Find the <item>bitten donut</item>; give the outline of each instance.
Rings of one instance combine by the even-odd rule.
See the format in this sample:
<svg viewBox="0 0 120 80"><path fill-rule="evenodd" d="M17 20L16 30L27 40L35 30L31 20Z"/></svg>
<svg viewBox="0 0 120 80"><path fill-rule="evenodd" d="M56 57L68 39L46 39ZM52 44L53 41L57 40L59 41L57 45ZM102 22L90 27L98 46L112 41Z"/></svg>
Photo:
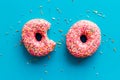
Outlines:
<svg viewBox="0 0 120 80"><path fill-rule="evenodd" d="M30 54L34 56L39 56L37 57L42 56L44 56L51 52L51 50L52 52L56 44L54 41L48 39L47 35L47 31L50 27L50 23L47 21L43 19L33 19L29 21L24 25L24 26L22 30L22 40L24 44L27 49L27 50Z"/></svg>
<svg viewBox="0 0 120 80"><path fill-rule="evenodd" d="M82 20L77 22L71 27L71 28L68 32L66 36L66 44L69 51L73 56L80 58L84 58L90 56L96 51L100 44L101 38L101 33L99 27L94 23L90 21L86 20Z"/></svg>

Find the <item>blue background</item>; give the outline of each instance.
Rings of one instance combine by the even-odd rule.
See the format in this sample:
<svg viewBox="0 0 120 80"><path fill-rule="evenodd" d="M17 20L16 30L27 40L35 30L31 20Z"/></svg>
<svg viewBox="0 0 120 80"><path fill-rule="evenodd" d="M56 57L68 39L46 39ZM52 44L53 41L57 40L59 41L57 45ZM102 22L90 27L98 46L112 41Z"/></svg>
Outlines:
<svg viewBox="0 0 120 80"><path fill-rule="evenodd" d="M119 10L120 5L120 1L118 0L63 0L1 0L0 3L0 80L56 80L54 79L61 80L114 80L112 79L119 80L120 78L120 38L119 34L120 30L120 21L119 23L120 15L120 8ZM94 55L88 58L82 59L78 59L71 56L66 48L65 41L65 36L64 36L73 24L77 21L84 19L90 20L94 22L100 27L102 39L100 47ZM48 33L49 38L57 42L61 42L63 44L59 45L57 44L54 51L48 56L43 57L39 58L33 57L29 55L24 46L20 44L21 38L21 32L23 25L29 20L34 18L42 18L47 20L52 24L50 29ZM56 18L54 19L56 20L52 20L52 17ZM63 30L63 32L59 32L59 30ZM102 16L100 15L98 14L102 14Z"/></svg>

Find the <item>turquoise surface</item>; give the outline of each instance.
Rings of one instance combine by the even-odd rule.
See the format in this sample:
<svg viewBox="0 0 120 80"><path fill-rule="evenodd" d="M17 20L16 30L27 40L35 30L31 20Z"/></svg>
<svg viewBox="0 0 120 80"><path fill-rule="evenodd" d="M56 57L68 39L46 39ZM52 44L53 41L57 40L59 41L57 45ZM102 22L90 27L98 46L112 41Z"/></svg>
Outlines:
<svg viewBox="0 0 120 80"><path fill-rule="evenodd" d="M120 8L119 10L120 5L120 1L118 0L63 0L1 0L0 3L0 80L114 80L120 80L120 47L120 36L119 38L120 33L119 28L120 30L120 21L119 23L120 15ZM102 35L101 34L102 38L101 44L99 48L94 55L88 58L82 59L78 59L71 56L66 48L65 39L65 35L73 24L77 21L84 19L90 20L94 22L100 27ZM20 44L21 38L21 31L24 24L29 20L36 18L42 18L47 20L51 23L51 27L48 33L49 38L55 41L56 42L60 42L63 44L59 45L57 44L54 51L48 56L43 57L39 58L33 57L29 55L24 46Z"/></svg>

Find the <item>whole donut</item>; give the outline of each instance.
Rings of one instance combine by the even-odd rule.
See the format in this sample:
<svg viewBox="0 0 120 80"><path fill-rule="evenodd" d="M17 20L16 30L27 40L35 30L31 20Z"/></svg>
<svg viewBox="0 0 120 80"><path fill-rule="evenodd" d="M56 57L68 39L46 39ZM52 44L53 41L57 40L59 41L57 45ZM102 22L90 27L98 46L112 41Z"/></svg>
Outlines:
<svg viewBox="0 0 120 80"><path fill-rule="evenodd" d="M24 44L27 49L27 51L32 55L40 57L38 56L44 56L51 52L51 50L52 52L56 44L54 41L48 39L47 35L47 31L50 27L50 23L47 21L43 19L33 19L29 21L24 25L24 26L22 30L22 40ZM39 36L39 40L36 39L37 35Z"/></svg>
<svg viewBox="0 0 120 80"><path fill-rule="evenodd" d="M100 44L101 38L101 33L99 27L94 23L90 21L86 20L82 20L77 22L71 27L71 28L68 32L66 36L66 44L69 51L73 56L80 58L84 58L90 56L96 51Z"/></svg>

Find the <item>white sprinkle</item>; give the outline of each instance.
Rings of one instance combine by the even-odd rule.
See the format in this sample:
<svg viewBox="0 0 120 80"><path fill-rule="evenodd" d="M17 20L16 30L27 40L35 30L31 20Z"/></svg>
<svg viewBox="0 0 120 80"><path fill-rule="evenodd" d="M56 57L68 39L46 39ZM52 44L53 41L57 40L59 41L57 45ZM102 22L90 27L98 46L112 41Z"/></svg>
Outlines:
<svg viewBox="0 0 120 80"><path fill-rule="evenodd" d="M93 13L98 14L98 11L96 10L94 10Z"/></svg>
<svg viewBox="0 0 120 80"><path fill-rule="evenodd" d="M53 17L52 16L52 20L55 20L57 18Z"/></svg>
<svg viewBox="0 0 120 80"><path fill-rule="evenodd" d="M49 71L45 70L44 73L47 74L48 72Z"/></svg>
<svg viewBox="0 0 120 80"><path fill-rule="evenodd" d="M59 45L63 44L61 42L57 42L58 46Z"/></svg>
<svg viewBox="0 0 120 80"><path fill-rule="evenodd" d="M103 54L102 50L101 52L100 50L100 54Z"/></svg>
<svg viewBox="0 0 120 80"><path fill-rule="evenodd" d="M69 19L70 22L72 22L72 19Z"/></svg>
<svg viewBox="0 0 120 80"><path fill-rule="evenodd" d="M97 72L96 75L97 76L100 74Z"/></svg>
<svg viewBox="0 0 120 80"><path fill-rule="evenodd" d="M88 15L85 17L90 18L90 16Z"/></svg>
<svg viewBox="0 0 120 80"><path fill-rule="evenodd" d="M40 7L41 8L43 8L42 4Z"/></svg>
<svg viewBox="0 0 120 80"><path fill-rule="evenodd" d="M105 15L100 16L104 18L105 18Z"/></svg>

